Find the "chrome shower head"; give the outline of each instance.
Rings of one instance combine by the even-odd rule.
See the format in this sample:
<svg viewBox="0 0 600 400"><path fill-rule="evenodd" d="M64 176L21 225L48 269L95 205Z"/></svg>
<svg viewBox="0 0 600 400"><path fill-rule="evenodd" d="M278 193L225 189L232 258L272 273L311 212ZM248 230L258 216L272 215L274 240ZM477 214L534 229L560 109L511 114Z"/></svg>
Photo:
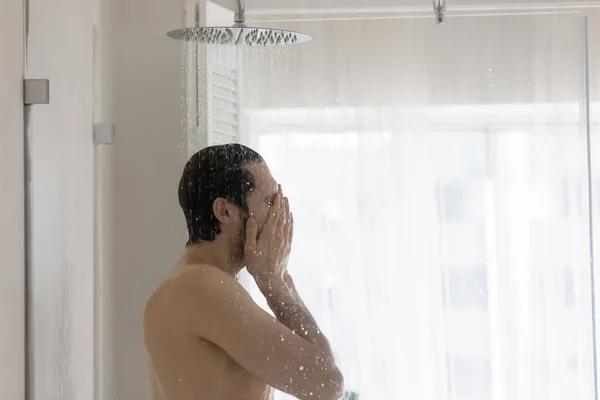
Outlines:
<svg viewBox="0 0 600 400"><path fill-rule="evenodd" d="M245 24L245 4L244 0L237 0L238 8L234 18L235 25L228 27L203 27L199 26L199 5L196 3L196 27L179 29L168 32L167 36L175 39L205 44L230 45L257 46L277 46L301 43L311 40L310 36L306 34L285 30L254 27L247 27Z"/></svg>
<svg viewBox="0 0 600 400"><path fill-rule="evenodd" d="M312 38L307 34L284 30L276 29L252 27L248 27L241 23L237 23L230 27L203 27L185 28L168 32L167 36L175 39L206 44L231 45L254 46L276 46L297 44L309 41Z"/></svg>

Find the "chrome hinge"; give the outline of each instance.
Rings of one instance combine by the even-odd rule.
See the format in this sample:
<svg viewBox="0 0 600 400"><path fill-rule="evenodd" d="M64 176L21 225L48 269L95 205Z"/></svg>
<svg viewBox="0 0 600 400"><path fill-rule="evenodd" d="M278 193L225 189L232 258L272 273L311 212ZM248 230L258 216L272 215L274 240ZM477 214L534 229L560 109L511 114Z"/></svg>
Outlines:
<svg viewBox="0 0 600 400"><path fill-rule="evenodd" d="M94 129L93 136L94 144L99 145L103 144L104 145L110 145L114 144L115 136L115 127L113 124L103 123L99 123L94 125Z"/></svg>
<svg viewBox="0 0 600 400"><path fill-rule="evenodd" d="M25 79L24 82L24 89L23 96L25 105L45 104L49 104L49 79Z"/></svg>

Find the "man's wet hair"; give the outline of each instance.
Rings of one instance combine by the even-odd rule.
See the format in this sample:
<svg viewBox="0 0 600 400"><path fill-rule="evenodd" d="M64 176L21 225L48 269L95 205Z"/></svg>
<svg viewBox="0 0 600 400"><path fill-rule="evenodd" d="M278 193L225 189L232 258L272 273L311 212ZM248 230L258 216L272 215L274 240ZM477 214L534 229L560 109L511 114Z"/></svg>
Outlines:
<svg viewBox="0 0 600 400"><path fill-rule="evenodd" d="M240 208L247 215L248 211L247 196L255 187L254 177L247 169L248 164L255 163L264 163L264 159L255 151L245 146L238 144L224 144L226 145L209 146L199 151L189 159L183 171L179 186L179 202L186 220L189 238L187 245L204 241L213 241L221 231L219 222L213 212L213 203L218 198L223 198Z"/></svg>

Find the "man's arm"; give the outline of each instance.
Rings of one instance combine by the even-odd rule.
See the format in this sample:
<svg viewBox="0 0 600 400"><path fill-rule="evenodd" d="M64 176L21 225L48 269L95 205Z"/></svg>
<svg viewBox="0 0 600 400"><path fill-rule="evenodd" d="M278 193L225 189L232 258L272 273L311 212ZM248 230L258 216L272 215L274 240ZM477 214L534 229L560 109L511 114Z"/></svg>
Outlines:
<svg viewBox="0 0 600 400"><path fill-rule="evenodd" d="M291 279L288 275L281 279L276 279L271 282L263 284L257 281L258 286L265 297L269 306L278 320L292 331L312 343L326 349L329 354L333 354L329 342L320 330L316 321L297 293L296 289Z"/></svg>
<svg viewBox="0 0 600 400"><path fill-rule="evenodd" d="M293 297L283 281L274 281L260 285L275 313L284 323L275 320L252 300L243 287L222 271L209 267L191 272L182 278L180 301L184 310L189 310L190 328L195 334L219 346L244 368L272 387L301 399L313 399L332 400L340 398L343 393L343 378L335 363L329 344L310 315L303 311L302 307Z"/></svg>
<svg viewBox="0 0 600 400"><path fill-rule="evenodd" d="M291 293L294 298L302 307L306 312L310 314L310 311L301 298L293 280L291 276L288 272L286 272L283 277L283 279L285 283L290 290Z"/></svg>

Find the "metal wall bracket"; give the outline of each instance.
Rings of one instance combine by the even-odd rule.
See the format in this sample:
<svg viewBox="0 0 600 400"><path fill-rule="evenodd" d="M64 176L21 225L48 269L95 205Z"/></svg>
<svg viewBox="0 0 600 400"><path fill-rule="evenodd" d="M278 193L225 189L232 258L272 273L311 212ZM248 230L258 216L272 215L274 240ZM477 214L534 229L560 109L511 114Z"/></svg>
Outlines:
<svg viewBox="0 0 600 400"><path fill-rule="evenodd" d="M436 21L438 25L442 25L445 23L446 9L446 0L433 0L433 5Z"/></svg>
<svg viewBox="0 0 600 400"><path fill-rule="evenodd" d="M115 127L113 124L103 123L99 123L94 125L94 129L93 136L94 144L99 145L110 145L114 144L115 136Z"/></svg>
<svg viewBox="0 0 600 400"><path fill-rule="evenodd" d="M24 98L24 105L49 104L49 79L25 79L24 82L24 90L23 94Z"/></svg>

